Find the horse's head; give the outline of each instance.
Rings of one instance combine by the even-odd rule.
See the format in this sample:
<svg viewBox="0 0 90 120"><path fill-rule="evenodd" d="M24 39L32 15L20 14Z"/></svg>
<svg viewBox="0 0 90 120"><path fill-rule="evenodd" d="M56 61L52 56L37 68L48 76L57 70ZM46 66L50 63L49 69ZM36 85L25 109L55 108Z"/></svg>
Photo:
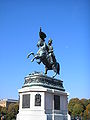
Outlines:
<svg viewBox="0 0 90 120"><path fill-rule="evenodd" d="M37 47L39 47L43 46L45 41L41 39L40 39L37 44Z"/></svg>

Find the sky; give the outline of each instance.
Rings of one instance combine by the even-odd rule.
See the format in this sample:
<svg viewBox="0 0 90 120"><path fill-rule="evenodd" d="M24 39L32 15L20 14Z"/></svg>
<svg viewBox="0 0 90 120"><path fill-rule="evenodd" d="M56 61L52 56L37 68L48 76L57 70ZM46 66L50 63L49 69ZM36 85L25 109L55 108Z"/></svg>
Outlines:
<svg viewBox="0 0 90 120"><path fill-rule="evenodd" d="M60 75L55 76L58 79L63 80L63 84L65 89L69 94L69 99L73 98L77 98L76 97L80 99L84 98L89 99L90 97L90 42L90 38L89 34L90 26L89 22L90 8L90 1L88 0L0 0L0 99L7 98L18 99L18 89L19 89L23 86L24 82L24 77L33 72L33 71L44 72L44 64L38 65L35 60L32 64L31 61L32 57L29 58L31 59L27 59L27 54L32 51L36 54L38 49L37 46L36 47L39 37L39 33L40 27L42 27L42 31L46 33L47 37L45 40L47 44L50 37L53 41L53 43L54 53L57 59L57 60L60 64ZM55 73L52 71L48 71L48 76L51 76Z"/></svg>

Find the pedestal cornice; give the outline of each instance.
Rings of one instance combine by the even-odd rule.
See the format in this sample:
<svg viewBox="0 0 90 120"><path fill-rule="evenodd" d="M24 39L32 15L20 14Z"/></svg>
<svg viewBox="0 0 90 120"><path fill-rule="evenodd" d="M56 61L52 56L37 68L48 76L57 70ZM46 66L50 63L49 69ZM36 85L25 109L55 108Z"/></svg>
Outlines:
<svg viewBox="0 0 90 120"><path fill-rule="evenodd" d="M63 86L63 81L50 77L47 76L42 74L43 73L35 72L31 74L30 73L27 77L23 78L25 79L24 85L22 86L23 88L26 87L37 86L41 86L47 88L55 89L65 91L65 90Z"/></svg>

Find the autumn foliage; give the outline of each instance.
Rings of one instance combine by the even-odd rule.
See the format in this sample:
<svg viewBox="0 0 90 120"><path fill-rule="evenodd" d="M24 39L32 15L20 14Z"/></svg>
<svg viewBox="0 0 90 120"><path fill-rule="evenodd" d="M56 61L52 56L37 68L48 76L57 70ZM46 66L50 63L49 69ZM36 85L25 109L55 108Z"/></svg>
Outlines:
<svg viewBox="0 0 90 120"><path fill-rule="evenodd" d="M80 120L90 120L90 99L84 99L84 98L80 100L77 98L74 98L70 99L70 100L68 104L68 113L74 118L78 117L82 119Z"/></svg>
<svg viewBox="0 0 90 120"><path fill-rule="evenodd" d="M2 117L4 117L3 120L16 120L16 116L18 112L19 107L18 103L14 104L12 103L7 107L9 108L3 107L0 106L0 117L4 116Z"/></svg>

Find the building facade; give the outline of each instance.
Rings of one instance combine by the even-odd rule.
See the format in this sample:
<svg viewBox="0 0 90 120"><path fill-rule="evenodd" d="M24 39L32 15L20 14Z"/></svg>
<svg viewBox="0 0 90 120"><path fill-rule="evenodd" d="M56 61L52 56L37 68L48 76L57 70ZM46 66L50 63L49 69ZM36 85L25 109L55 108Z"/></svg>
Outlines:
<svg viewBox="0 0 90 120"><path fill-rule="evenodd" d="M15 103L13 104L18 103L18 100L12 99L1 99L0 101L0 105L1 107L5 107L8 108L8 107L11 103Z"/></svg>

